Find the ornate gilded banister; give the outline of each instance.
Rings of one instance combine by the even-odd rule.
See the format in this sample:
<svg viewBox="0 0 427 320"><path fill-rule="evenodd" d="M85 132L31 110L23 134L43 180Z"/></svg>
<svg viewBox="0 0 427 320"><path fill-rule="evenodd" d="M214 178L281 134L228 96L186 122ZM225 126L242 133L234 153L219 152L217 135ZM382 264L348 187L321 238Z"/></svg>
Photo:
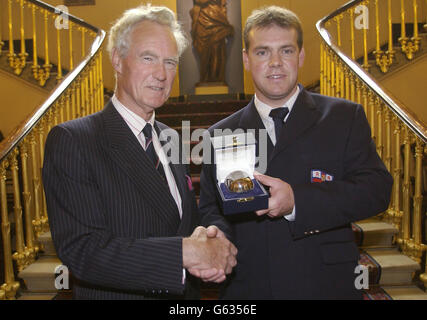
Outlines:
<svg viewBox="0 0 427 320"><path fill-rule="evenodd" d="M15 299L19 288L19 281L15 278L14 263L18 272L34 262L40 249L38 236L49 230L46 207L41 178L41 169L43 165L44 143L49 130L56 124L101 110L104 104L104 92L102 72L102 47L105 37L105 32L65 12L37 0L0 0L1 7L8 8L9 28L9 61L13 61L14 66L19 65L23 69L27 66L21 60L25 53L25 46L21 45L21 53L17 58L13 46L13 26L14 16L12 12L14 2L19 2L21 12L19 16L23 17L24 10L28 10L30 19L25 23L32 27L33 59L31 68L36 79L41 83L46 82L50 76L52 67L50 38L56 39L57 51L57 75L58 83L45 102L37 108L0 143L0 197L1 229L3 244L3 255L0 259L4 265L4 283L0 285L0 299ZM73 31L78 29L74 36L86 35L78 41L82 45L81 58L73 55ZM55 18L66 17L73 27L63 32L55 28ZM37 50L37 20L42 22L41 36L45 45L42 54ZM19 19L18 24L20 28L19 39L25 45L23 19ZM68 63L69 72L63 75L61 63ZM41 58L45 61L44 67L40 67L37 60ZM61 47L66 43L69 45L69 49ZM92 40L90 46L86 45L88 40ZM68 59L62 54L69 53ZM41 13L37 19L36 12ZM14 237L15 245L11 244ZM14 67L14 73L18 73Z"/></svg>
<svg viewBox="0 0 427 320"><path fill-rule="evenodd" d="M376 57L376 65L384 73L388 71L394 60L396 45L408 60L413 59L415 54L419 54L420 46L418 27L418 20L426 18L419 16L418 3L425 0L400 1L399 5L389 0L352 0L318 22L316 26L321 38L320 62L320 89L322 94L346 98L362 104L371 127L373 138L377 145L377 150L394 179L391 203L388 210L379 216L398 227L399 232L395 239L403 253L421 264L423 255L427 247L423 232L426 216L425 199L427 195L426 185L427 127L409 108L381 86L368 72L372 68L367 59L369 51ZM398 42L393 44L392 24L401 24L401 35ZM374 17L375 27L367 28L364 22L369 19L369 12ZM423 272L419 277L427 288L427 266L423 266ZM345 77L338 81L333 74L334 64ZM407 35L406 25L410 20L414 25L412 38ZM387 18L381 19L380 12L386 13ZM397 16L401 17L398 22L391 19ZM388 51L382 52L382 46L387 46ZM393 13L392 9L399 10L399 15ZM350 19L350 23L344 24L345 19ZM349 39L347 44L341 39ZM412 7L408 12L409 1ZM344 29L345 24L349 26L348 30ZM373 44L367 39L374 39ZM412 10L412 16L407 16Z"/></svg>

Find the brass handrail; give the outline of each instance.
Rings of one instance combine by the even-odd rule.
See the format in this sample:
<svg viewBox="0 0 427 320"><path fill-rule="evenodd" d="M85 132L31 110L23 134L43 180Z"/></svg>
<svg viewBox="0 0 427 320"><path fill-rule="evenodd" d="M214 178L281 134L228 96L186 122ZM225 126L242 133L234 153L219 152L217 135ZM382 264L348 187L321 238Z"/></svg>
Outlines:
<svg viewBox="0 0 427 320"><path fill-rule="evenodd" d="M24 6L31 9L33 32L33 63L31 67L34 77L42 87L51 74L48 45L48 17L66 16L75 29L81 31L82 60L78 65L74 67L72 36L72 29L68 30L70 62L68 74L62 78L61 61L61 42L59 29L53 30L56 35L58 59L57 66L57 86L50 92L50 96L18 125L0 144L0 202L1 234L3 242L4 284L0 284L0 299L15 299L21 283L15 279L16 269L19 277L22 270L35 261L42 246L37 238L49 229L46 206L41 179L41 169L43 165L44 149L44 142L49 131L54 125L98 111L104 106L104 92L102 70L102 46L106 36L105 32L71 15L38 0L7 0L9 19L9 52L8 59L13 71L18 75L27 67L24 33ZM37 59L35 31L36 21L35 14L36 8L43 13L45 45L45 66L39 67ZM16 57L13 46L13 32L12 3L19 3L21 53ZM94 38L88 53L86 53L85 33L89 33ZM15 225L14 234L15 247L13 253L11 225Z"/></svg>
<svg viewBox="0 0 427 320"><path fill-rule="evenodd" d="M425 142L427 142L427 126L422 123L415 114L401 103L398 103L396 98L390 93L375 81L366 70L362 68L353 60L344 53L338 46L334 44L331 36L325 27L325 24L330 20L358 4L363 2L366 0L352 0L342 6L332 13L323 18L316 23L316 27L322 39L327 45L359 78L365 85L378 94L381 99L417 136Z"/></svg>
<svg viewBox="0 0 427 320"><path fill-rule="evenodd" d="M393 48L392 37L392 27L391 0L387 0L388 14L388 50L384 53L380 46L380 37L379 0L371 1L375 6L375 45L368 44L368 27L364 24L360 26L363 30L362 66L355 61L355 24L353 20L357 12L369 10L369 0L354 0L345 4L315 24L321 38L320 59L320 90L322 94L348 99L363 105L371 130L372 137L376 144L378 153L393 176L394 181L390 205L386 212L380 214L379 218L391 223L397 228L398 233L393 239L404 254L421 264L423 255L427 248L422 231L426 213L423 208L427 186L426 180L427 130L426 125L403 103L394 97L369 75L370 66L368 61L368 51L372 49L376 59L376 64L384 74L388 71L396 52ZM420 52L420 39L417 26L418 20L417 0L412 0L414 32L411 38L407 37L405 22L405 2L402 0L400 9L401 17L401 36L399 40L401 51L409 61ZM341 33L343 29L342 16L347 14L350 18L349 29L351 44L350 57L342 50ZM332 23L337 23L337 32L336 41L328 30ZM427 288L427 260L423 273L418 276ZM363 20L367 17L362 15Z"/></svg>
<svg viewBox="0 0 427 320"><path fill-rule="evenodd" d="M0 143L0 162L8 156L8 155L31 130L49 109L70 86L86 66L90 64L94 57L99 51L105 38L106 32L100 29L93 43L89 53L83 61L73 70L53 89L51 94L44 103L33 112L10 134ZM35 1L37 0L30 0Z"/></svg>

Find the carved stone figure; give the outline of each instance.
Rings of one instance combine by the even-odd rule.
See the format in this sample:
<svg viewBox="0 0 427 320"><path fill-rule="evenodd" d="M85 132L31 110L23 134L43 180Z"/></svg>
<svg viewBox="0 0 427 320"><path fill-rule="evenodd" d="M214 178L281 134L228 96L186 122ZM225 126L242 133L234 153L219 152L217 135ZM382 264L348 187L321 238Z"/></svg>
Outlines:
<svg viewBox="0 0 427 320"><path fill-rule="evenodd" d="M194 5L190 12L192 23L191 33L194 47L198 53L200 61L200 83L215 82L225 83L226 46L226 38L233 35L234 31L232 25L228 22L227 17L226 0L194 0Z"/></svg>

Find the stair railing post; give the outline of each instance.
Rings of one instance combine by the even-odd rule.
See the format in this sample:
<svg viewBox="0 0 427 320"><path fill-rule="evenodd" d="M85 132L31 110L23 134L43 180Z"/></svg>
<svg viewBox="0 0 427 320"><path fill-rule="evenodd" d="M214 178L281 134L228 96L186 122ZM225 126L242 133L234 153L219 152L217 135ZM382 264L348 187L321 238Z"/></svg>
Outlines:
<svg viewBox="0 0 427 320"><path fill-rule="evenodd" d="M415 185L414 200L413 228L414 250L413 256L414 260L420 263L422 258L423 252L427 247L426 245L422 243L423 239L422 237L423 217L422 209L423 201L422 187L423 179L423 174L422 170L423 159L425 144L416 136L415 155Z"/></svg>
<svg viewBox="0 0 427 320"><path fill-rule="evenodd" d="M1 222L1 226L3 245L4 273L5 283L1 285L0 289L3 293L1 299L15 299L16 293L19 288L19 283L15 281L14 275L12 254L11 237L11 229L7 204L6 171L9 166L9 162L5 160L0 163L0 184Z"/></svg>
<svg viewBox="0 0 427 320"><path fill-rule="evenodd" d="M26 138L21 142L20 149L20 153L22 172L22 192L24 208L25 222L25 230L26 250L28 253L28 265L34 262L36 258L39 248L35 239L34 234L33 223L32 225L33 217L33 212L31 202L33 196L30 190L30 171L28 165L29 163L28 158L30 157L29 150L28 145L29 147L28 139Z"/></svg>
<svg viewBox="0 0 427 320"><path fill-rule="evenodd" d="M427 289L427 253L425 259L424 274L423 272L420 276L420 279L423 283L424 284L424 288ZM425 158L427 155L427 146L425 143L424 145L423 156L425 160ZM423 243L422 248L425 250L423 251L427 251L427 245ZM426 224L427 222L427 217L424 217L424 220ZM427 177L423 176L421 177L424 179L426 179ZM424 182L424 184L426 184L425 180L423 180ZM421 218L421 221L423 221L423 218ZM424 168L424 170L427 170L427 169ZM425 214L427 215L426 211ZM424 190L425 192L427 191L425 190ZM427 235L426 236L427 238Z"/></svg>
<svg viewBox="0 0 427 320"><path fill-rule="evenodd" d="M57 39L57 75L56 80L57 78L58 82L63 78L62 72L61 53L61 41L60 30L58 27L56 31Z"/></svg>
<svg viewBox="0 0 427 320"><path fill-rule="evenodd" d="M14 203L15 234L16 238L16 251L12 257L16 262L18 271L21 271L30 264L33 260L32 254L25 245L24 233L23 220L23 210L21 202L19 176L19 166L17 158L19 154L18 148L15 148L11 153L9 157L10 168L12 173Z"/></svg>
<svg viewBox="0 0 427 320"><path fill-rule="evenodd" d="M3 37L3 33L2 30L3 32L2 25L3 21L2 17L3 17L1 13L0 16L0 57L2 53L2 49L4 45ZM4 12L3 6L3 2L0 2L0 12Z"/></svg>
<svg viewBox="0 0 427 320"><path fill-rule="evenodd" d="M48 14L47 10L40 9L44 14L44 20L45 52L45 63L42 69L38 63L37 42L37 35L36 12L36 5L34 4L32 5L33 27L33 64L32 68L33 74L34 79L38 81L39 85L43 87L46 83L50 76L50 71L52 66L50 65L49 60L48 45L47 24L48 18Z"/></svg>
<svg viewBox="0 0 427 320"><path fill-rule="evenodd" d="M100 94L101 92L100 110L102 109L105 103L104 102L104 90L103 73L103 56L102 49L99 53L99 59L100 63L99 64L100 68L99 72L100 82Z"/></svg>
<svg viewBox="0 0 427 320"><path fill-rule="evenodd" d="M37 129L34 129L29 136L29 140L31 156L32 166L31 164L32 170L32 189L33 197L32 202L34 210L34 214L33 218L32 223L34 230L36 240L40 236L41 232L41 207L40 209L41 203L41 181L39 171L38 156L36 146L37 143L36 140Z"/></svg>
<svg viewBox="0 0 427 320"><path fill-rule="evenodd" d="M367 71L369 71L370 67L370 65L368 61L368 42L367 35L368 29L367 25L369 22L366 16L363 20L364 21L363 30L363 53L364 51L363 60L364 61L362 67ZM367 0L366 1L362 3L367 7L369 3L369 1Z"/></svg>
<svg viewBox="0 0 427 320"><path fill-rule="evenodd" d="M323 57L324 53L324 47L323 42L321 42L320 47L320 93L323 94L324 92L324 61Z"/></svg>
<svg viewBox="0 0 427 320"><path fill-rule="evenodd" d="M410 232L411 220L411 205L410 200L411 196L410 192L411 188L410 183L410 165L412 160L411 149L411 136L409 130L409 128L405 126L404 129L404 139L403 143L404 149L404 157L403 180L403 187L402 197L403 205L402 228L402 234L398 242L404 254L411 256L412 254L410 248L411 236Z"/></svg>
<svg viewBox="0 0 427 320"><path fill-rule="evenodd" d="M378 96L376 98L377 114L378 132L377 147L377 151L381 159L383 159L384 152L383 137L383 124L384 126L383 117L385 108L382 104Z"/></svg>
<svg viewBox="0 0 427 320"><path fill-rule="evenodd" d="M380 68L383 73L388 72L390 66L393 62L394 53L392 41L392 26L391 5L391 0L388 0L388 31L389 35L388 46L388 50L384 53L380 48L380 30L379 13L379 9L378 0L375 0L376 12L376 49L374 52L376 59L376 63Z"/></svg>
<svg viewBox="0 0 427 320"><path fill-rule="evenodd" d="M73 27L72 29L73 24L70 20L68 23L69 33L69 56L70 62L69 70L72 70L74 67L73 50L73 35L72 30L73 32Z"/></svg>
<svg viewBox="0 0 427 320"><path fill-rule="evenodd" d="M13 39L12 14L12 2L13 1L9 0L9 41L11 42L9 45L9 57L8 55L9 64L14 71L15 75L20 75L25 67L26 65L26 59L28 55L26 52L25 43L25 39L24 16L24 1L20 0L19 4L20 8L20 41L21 45L20 52L17 57L14 51Z"/></svg>
<svg viewBox="0 0 427 320"><path fill-rule="evenodd" d="M404 0L401 0L401 24L402 22L401 31L401 37L398 39L401 44L401 48L402 52L406 54L407 59L411 60L414 58L414 54L419 50L419 45L420 39L418 35L418 10L417 0L413 0L414 20L414 36L409 39L406 35L405 15L405 11Z"/></svg>

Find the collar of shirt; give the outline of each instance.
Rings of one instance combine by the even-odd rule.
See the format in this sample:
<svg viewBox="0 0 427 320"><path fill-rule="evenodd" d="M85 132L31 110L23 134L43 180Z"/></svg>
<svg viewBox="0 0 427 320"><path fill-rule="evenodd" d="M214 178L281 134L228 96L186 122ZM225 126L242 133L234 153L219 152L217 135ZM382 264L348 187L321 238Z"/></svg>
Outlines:
<svg viewBox="0 0 427 320"><path fill-rule="evenodd" d="M274 126L274 121L269 115L272 109L275 109L260 101L255 93L254 103L257 110L274 146L276 144L276 140ZM288 100L282 107L286 107L290 110L288 114L283 121L286 122L298 97L300 90L299 86L297 86L297 90Z"/></svg>
<svg viewBox="0 0 427 320"><path fill-rule="evenodd" d="M130 128L134 134L143 145L145 150L145 139L139 139L138 137L143 129L147 123L147 121L126 107L119 101L116 95L113 95L112 99L111 99L114 106L119 113L123 118ZM148 121L154 129L155 111L153 114L149 121ZM153 129L153 134L157 136L157 133Z"/></svg>

